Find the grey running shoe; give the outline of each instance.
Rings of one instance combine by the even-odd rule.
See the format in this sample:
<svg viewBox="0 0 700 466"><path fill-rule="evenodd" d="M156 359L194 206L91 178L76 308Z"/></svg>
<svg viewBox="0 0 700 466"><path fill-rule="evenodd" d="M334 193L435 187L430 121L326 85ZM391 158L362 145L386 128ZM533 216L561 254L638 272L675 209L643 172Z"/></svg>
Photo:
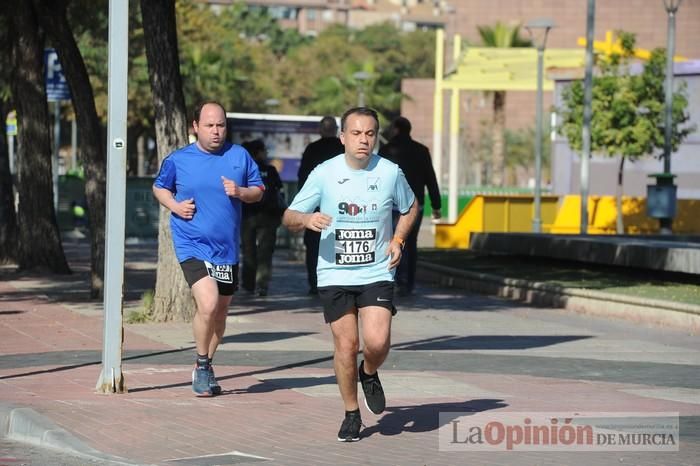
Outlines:
<svg viewBox="0 0 700 466"><path fill-rule="evenodd" d="M355 412L346 413L345 417L339 430L337 439L341 442L355 442L359 440L359 434L362 422L359 410Z"/></svg>
<svg viewBox="0 0 700 466"><path fill-rule="evenodd" d="M194 367L192 374L192 389L194 393L198 396L211 396L211 389L209 383L209 373L210 375L209 367Z"/></svg>
<svg viewBox="0 0 700 466"><path fill-rule="evenodd" d="M365 403L368 410L377 415L382 413L385 408L385 397L381 383L378 374L378 372L370 376L364 373L364 361L362 361L358 370L360 382L364 393Z"/></svg>
<svg viewBox="0 0 700 466"><path fill-rule="evenodd" d="M221 395L222 389L217 380L214 373L213 366L209 364L208 385L212 395Z"/></svg>

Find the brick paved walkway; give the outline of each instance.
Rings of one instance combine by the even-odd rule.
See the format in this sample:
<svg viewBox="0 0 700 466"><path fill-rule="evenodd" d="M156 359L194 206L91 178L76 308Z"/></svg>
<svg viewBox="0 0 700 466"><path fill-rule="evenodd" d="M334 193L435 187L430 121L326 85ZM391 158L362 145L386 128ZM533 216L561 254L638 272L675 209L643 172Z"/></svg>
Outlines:
<svg viewBox="0 0 700 466"><path fill-rule="evenodd" d="M193 344L189 325L179 323L126 325L124 371L129 394L100 396L94 389L101 367L102 332L101 305L85 299L86 273L84 246L68 244L68 254L77 273L68 277L0 276L0 403L32 408L96 450L140 464L222 465L264 463L287 465L317 464L430 465L483 464L696 464L700 453L700 342L697 337L672 330L567 313L561 310L532 308L497 299L422 286L415 297L399 300L399 313L393 324L393 350L381 373L388 399L387 412L377 417L363 409L364 430L359 444L340 444L335 438L343 412L332 369L330 336L314 300L305 296L303 266L277 256L271 294L268 298L237 297L231 309L226 337L214 362L224 393L219 398L199 399L192 395L189 382ZM572 412L679 412L682 419L679 452L451 452L438 450L439 413ZM152 286L155 245L130 245L127 256L127 306L135 306L140 292Z"/></svg>

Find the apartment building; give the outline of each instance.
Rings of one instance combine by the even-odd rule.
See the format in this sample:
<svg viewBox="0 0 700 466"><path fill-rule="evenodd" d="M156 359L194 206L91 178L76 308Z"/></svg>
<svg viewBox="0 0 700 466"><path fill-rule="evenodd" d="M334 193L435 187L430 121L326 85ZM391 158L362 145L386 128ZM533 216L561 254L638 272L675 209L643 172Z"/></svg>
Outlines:
<svg viewBox="0 0 700 466"><path fill-rule="evenodd" d="M270 15L278 19L281 26L296 29L303 34L314 36L331 24L340 24L359 29L374 24L390 22L396 25L399 29L407 31L422 29L444 28L451 13L450 6L443 0L245 0L246 5L256 8L266 8ZM241 0L202 0L217 9Z"/></svg>

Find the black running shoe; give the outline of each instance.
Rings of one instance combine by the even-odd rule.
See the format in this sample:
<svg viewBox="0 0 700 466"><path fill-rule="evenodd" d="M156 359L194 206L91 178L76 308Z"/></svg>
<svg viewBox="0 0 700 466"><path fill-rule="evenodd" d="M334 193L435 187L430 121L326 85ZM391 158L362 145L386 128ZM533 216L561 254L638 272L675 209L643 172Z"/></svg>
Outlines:
<svg viewBox="0 0 700 466"><path fill-rule="evenodd" d="M378 374L378 372L370 376L366 374L363 369L364 365L364 361L362 361L358 370L360 382L364 393L365 400L365 404L368 410L375 414L380 414L384 411L386 402L384 393Z"/></svg>
<svg viewBox="0 0 700 466"><path fill-rule="evenodd" d="M345 417L341 425L337 439L341 442L355 442L359 440L359 434L362 423L361 416L358 409L357 411L346 413Z"/></svg>

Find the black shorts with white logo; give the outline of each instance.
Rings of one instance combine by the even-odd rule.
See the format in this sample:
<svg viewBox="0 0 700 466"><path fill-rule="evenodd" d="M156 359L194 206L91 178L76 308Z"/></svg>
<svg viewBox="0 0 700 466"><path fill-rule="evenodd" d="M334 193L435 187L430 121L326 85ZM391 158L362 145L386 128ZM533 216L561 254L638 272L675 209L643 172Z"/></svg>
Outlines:
<svg viewBox="0 0 700 466"><path fill-rule="evenodd" d="M212 278L216 281L220 295L225 296L231 296L238 288L238 264L234 264L229 266L213 266L207 262L195 258L191 258L179 263L182 269L187 283L191 287L201 279L208 276ZM217 267L224 270L221 272L212 269ZM220 277L215 276L220 273Z"/></svg>
<svg viewBox="0 0 700 466"><path fill-rule="evenodd" d="M388 309L394 316L397 311L393 304L393 297L394 283L389 281L383 281L364 285L344 286L326 286L318 288L319 296L324 308L324 317L326 323L331 323L338 319L351 310L371 306L378 306Z"/></svg>

